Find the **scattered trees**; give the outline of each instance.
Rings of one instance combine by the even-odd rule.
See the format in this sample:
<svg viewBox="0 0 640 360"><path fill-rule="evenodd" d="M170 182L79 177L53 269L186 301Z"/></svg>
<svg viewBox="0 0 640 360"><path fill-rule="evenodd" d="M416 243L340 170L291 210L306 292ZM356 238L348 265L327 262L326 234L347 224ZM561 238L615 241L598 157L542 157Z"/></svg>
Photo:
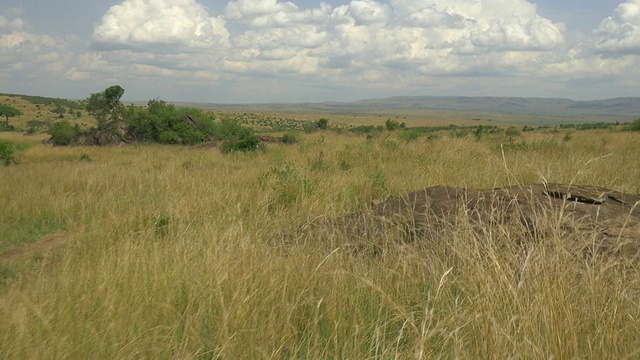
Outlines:
<svg viewBox="0 0 640 360"><path fill-rule="evenodd" d="M124 142L141 142L192 145L208 141L222 141L224 152L258 150L261 140L253 134L252 130L241 125L238 121L226 118L217 122L212 114L193 108L178 108L174 105L158 99L150 100L146 107L124 106L119 102L125 90L116 84L101 92L92 94L86 101L86 110L98 120L98 128L83 130L67 121L60 121L53 124L50 131L53 142L58 145L71 145L75 144L92 145L118 144Z"/></svg>
<svg viewBox="0 0 640 360"><path fill-rule="evenodd" d="M9 118L11 117L18 116L22 115L23 113L19 110L10 106L4 105L0 105L0 116L4 116L6 120L5 121L5 127L7 128L11 128L11 126L9 122Z"/></svg>

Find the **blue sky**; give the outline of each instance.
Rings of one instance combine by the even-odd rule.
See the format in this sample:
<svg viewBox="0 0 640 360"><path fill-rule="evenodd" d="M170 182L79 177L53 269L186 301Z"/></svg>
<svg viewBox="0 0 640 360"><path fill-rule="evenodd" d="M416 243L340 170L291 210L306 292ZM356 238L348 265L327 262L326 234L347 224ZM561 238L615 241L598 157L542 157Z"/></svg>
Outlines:
<svg viewBox="0 0 640 360"><path fill-rule="evenodd" d="M84 98L113 84L126 88L125 98L132 100L163 99L167 100L228 103L345 101L400 95L443 95L549 97L596 99L640 95L640 0L539 0L344 0L314 1L242 0L224 1L202 0L135 0L113 1L61 0L4 0L0 6L0 92L20 93L71 98Z"/></svg>

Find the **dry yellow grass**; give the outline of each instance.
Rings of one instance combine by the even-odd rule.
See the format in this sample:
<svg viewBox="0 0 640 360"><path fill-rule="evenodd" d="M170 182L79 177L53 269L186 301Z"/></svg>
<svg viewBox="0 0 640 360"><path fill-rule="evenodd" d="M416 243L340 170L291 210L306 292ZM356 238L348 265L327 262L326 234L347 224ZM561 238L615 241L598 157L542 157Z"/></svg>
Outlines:
<svg viewBox="0 0 640 360"><path fill-rule="evenodd" d="M76 231L54 258L0 259L0 274L7 284L0 288L0 358L9 358L427 358L636 358L640 312L637 298L640 282L637 264L599 257L586 259L571 251L571 239L556 237L524 247L497 247L507 234L479 237L461 222L445 243L388 244L380 257L365 256L317 242L331 234L304 234L295 230L318 218L338 216L365 206L373 199L439 184L477 188L543 181L589 184L636 193L640 190L640 136L631 133L577 132L565 143L562 134L527 134L528 149L500 148L503 138L443 138L405 143L392 136L367 141L364 137L320 133L306 136L295 146L272 145L266 153L222 155L216 150L193 150L162 146L135 146L112 148L51 148L35 138L0 134L0 138L30 143L18 166L0 167L1 247L9 248L26 239L33 242L46 233ZM284 241L282 234L301 234L293 243ZM92 161L79 160L86 153Z"/></svg>

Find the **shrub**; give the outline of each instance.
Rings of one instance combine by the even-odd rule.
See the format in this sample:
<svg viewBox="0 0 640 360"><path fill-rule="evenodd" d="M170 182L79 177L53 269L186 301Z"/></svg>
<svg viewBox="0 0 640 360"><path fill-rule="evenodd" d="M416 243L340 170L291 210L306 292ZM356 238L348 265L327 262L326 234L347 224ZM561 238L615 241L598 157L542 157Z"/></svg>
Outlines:
<svg viewBox="0 0 640 360"><path fill-rule="evenodd" d="M239 151L244 152L256 151L262 147L261 140L257 136L253 135L249 135L239 140L232 140L224 142L220 149L222 153L226 154Z"/></svg>
<svg viewBox="0 0 640 360"><path fill-rule="evenodd" d="M272 168L266 173L260 176L259 180L261 187L271 187L273 191L273 199L269 207L273 209L275 207L287 207L296 203L305 196L309 196L315 192L316 188L311 179L305 176L301 176L292 168L286 164L282 167L278 168Z"/></svg>
<svg viewBox="0 0 640 360"><path fill-rule="evenodd" d="M317 123L306 123L302 125L303 131L306 133L310 133L314 132L318 130L318 127Z"/></svg>
<svg viewBox="0 0 640 360"><path fill-rule="evenodd" d="M363 125L355 127L349 130L354 133L367 134L376 131L376 127L371 125L367 126Z"/></svg>
<svg viewBox="0 0 640 360"><path fill-rule="evenodd" d="M14 143L8 141L0 140L0 162L7 166L11 164L17 164L16 155L17 149Z"/></svg>
<svg viewBox="0 0 640 360"><path fill-rule="evenodd" d="M294 134L285 134L282 139L282 143L289 144L294 144L298 142L298 140Z"/></svg>
<svg viewBox="0 0 640 360"><path fill-rule="evenodd" d="M420 132L409 129L402 132L398 137L402 140L408 143L416 140L421 136Z"/></svg>
<svg viewBox="0 0 640 360"><path fill-rule="evenodd" d="M54 123L49 133L51 136L51 138L56 145L71 145L81 131L78 125L73 125L67 121L60 121L55 123Z"/></svg>
<svg viewBox="0 0 640 360"><path fill-rule="evenodd" d="M175 144L179 143L179 137L177 133L173 131L169 130L166 130L159 134L158 138L158 142L162 143L163 144Z"/></svg>
<svg viewBox="0 0 640 360"><path fill-rule="evenodd" d="M400 128L400 124L397 120L389 119L387 119L385 124L386 128L388 131L392 131L399 130Z"/></svg>
<svg viewBox="0 0 640 360"><path fill-rule="evenodd" d="M43 130L43 129L47 128L48 124L46 122L37 120L31 120L27 122L27 133L32 134L36 133Z"/></svg>
<svg viewBox="0 0 640 360"><path fill-rule="evenodd" d="M456 138L465 138L470 132L470 130L468 129L460 129L453 131L452 136Z"/></svg>
<svg viewBox="0 0 640 360"><path fill-rule="evenodd" d="M513 142L514 138L520 136L520 132L515 127L511 127L507 129L505 133L508 137L510 142Z"/></svg>
<svg viewBox="0 0 640 360"><path fill-rule="evenodd" d="M251 135L251 129L242 126L240 122L234 119L226 118L220 122L218 131L215 137L220 140L243 140L249 138ZM256 137L259 144L260 140Z"/></svg>
<svg viewBox="0 0 640 360"><path fill-rule="evenodd" d="M571 132L567 132L564 137L563 139L563 143L564 141L565 143L571 140L572 139L572 135Z"/></svg>
<svg viewBox="0 0 640 360"><path fill-rule="evenodd" d="M328 128L329 124L329 120L325 118L320 118L317 123L317 128L323 130L329 129Z"/></svg>
<svg viewBox="0 0 640 360"><path fill-rule="evenodd" d="M630 125L630 130L633 131L640 131L640 118L636 120Z"/></svg>

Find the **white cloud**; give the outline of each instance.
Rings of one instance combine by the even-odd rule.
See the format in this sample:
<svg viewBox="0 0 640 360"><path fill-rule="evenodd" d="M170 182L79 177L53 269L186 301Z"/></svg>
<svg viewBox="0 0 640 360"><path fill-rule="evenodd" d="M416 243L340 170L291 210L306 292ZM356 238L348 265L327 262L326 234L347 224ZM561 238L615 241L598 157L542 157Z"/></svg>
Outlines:
<svg viewBox="0 0 640 360"><path fill-rule="evenodd" d="M349 5L349 14L351 15L358 25L362 25L385 24L389 21L390 13L391 12L389 6L377 2L372 0L354 0Z"/></svg>
<svg viewBox="0 0 640 360"><path fill-rule="evenodd" d="M0 16L0 30L6 29L13 30L22 30L24 26L24 22L21 18L9 19L1 15Z"/></svg>
<svg viewBox="0 0 640 360"><path fill-rule="evenodd" d="M227 30L223 19L210 16L205 7L194 0L125 0L122 4L111 7L102 19L101 23L95 27L93 38L97 44L108 47L121 48L137 48L144 49L156 47L161 47L178 51L187 51L191 49L220 49L228 45L229 34Z"/></svg>
<svg viewBox="0 0 640 360"><path fill-rule="evenodd" d="M95 29L94 40L101 50L128 49L131 63L170 69L192 68L214 72L281 74L297 71L327 79L366 74L379 80L386 75L391 82L397 71L433 74L459 74L485 71L489 74L511 72L517 67L541 61L547 53L564 43L563 26L537 15L536 6L525 0L432 0L427 3L421 0L392 0L388 3L372 0L354 0L334 8L325 1L314 7L303 9L293 2L272 0L237 0L229 2L221 16L213 17L196 0L125 0L122 4L113 6ZM210 48L215 55L183 57L177 55L189 52L200 54ZM233 35L226 30L226 22L232 23Z"/></svg>
<svg viewBox="0 0 640 360"><path fill-rule="evenodd" d="M258 17L263 15L267 15L279 13L285 13L298 11L298 6L291 2L279 2L276 0L239 0L235 1L230 1L227 6L225 12L226 17L230 19L239 19L247 17Z"/></svg>
<svg viewBox="0 0 640 360"><path fill-rule="evenodd" d="M604 53L640 53L640 0L628 0L617 7L612 15L603 20L594 32L597 50Z"/></svg>
<svg viewBox="0 0 640 360"><path fill-rule="evenodd" d="M310 5L299 0L235 0L218 7L221 14L213 14L199 0L125 0L111 8L94 28L93 47L70 63L63 73L67 79L80 82L90 79L134 79L146 82L153 78L168 78L176 82L187 80L206 86L223 80L227 86L250 83L254 80L280 82L301 87L310 84L317 88L386 89L428 88L434 84L452 86L470 86L474 78L500 85L501 81L525 84L525 79L536 78L540 83L557 78L564 72L567 78L588 78L594 72L619 77L633 65L633 61L612 61L597 56L584 44L567 44L564 24L542 17L532 2L525 0L344 0L341 5L333 6L325 2ZM627 52L634 47L627 37L638 39L636 30L640 11L640 0L630 0L620 6L610 18L604 20L597 31L600 52L619 51L622 41ZM32 38L6 34L0 40L1 60L10 44L34 44L39 41L41 48L57 49L59 40L42 36ZM11 19L0 18L0 28L17 34L23 32L8 28ZM615 47L605 41L615 39Z"/></svg>
<svg viewBox="0 0 640 360"><path fill-rule="evenodd" d="M564 25L555 23L537 14L536 6L526 0L432 0L428 5L421 1L411 0L391 0L392 4L399 20L406 26L436 29L431 36L452 44L456 53L469 53L491 51L511 51L550 50L564 44Z"/></svg>
<svg viewBox="0 0 640 360"><path fill-rule="evenodd" d="M563 44L564 40L563 33L563 27L539 16L534 16L530 18L511 17L496 19L489 22L488 26L471 31L470 36L471 43L476 47L483 48L495 51L514 50L550 50Z"/></svg>
<svg viewBox="0 0 640 360"><path fill-rule="evenodd" d="M318 7L302 10L295 4L291 2L279 2L275 0L238 0L229 2L225 9L224 15L225 19L236 21L240 23L247 24L253 27L263 28L268 27L279 27L290 26L294 24L314 24L325 23L331 10L331 6L325 2L321 2Z"/></svg>
<svg viewBox="0 0 640 360"><path fill-rule="evenodd" d="M26 26L25 22L21 18L9 19L0 15L0 76L7 78L11 77L15 78L20 76L33 77L48 73L61 71L70 60L72 56L68 48L70 44L70 39L65 39L44 35L35 34L21 30Z"/></svg>

